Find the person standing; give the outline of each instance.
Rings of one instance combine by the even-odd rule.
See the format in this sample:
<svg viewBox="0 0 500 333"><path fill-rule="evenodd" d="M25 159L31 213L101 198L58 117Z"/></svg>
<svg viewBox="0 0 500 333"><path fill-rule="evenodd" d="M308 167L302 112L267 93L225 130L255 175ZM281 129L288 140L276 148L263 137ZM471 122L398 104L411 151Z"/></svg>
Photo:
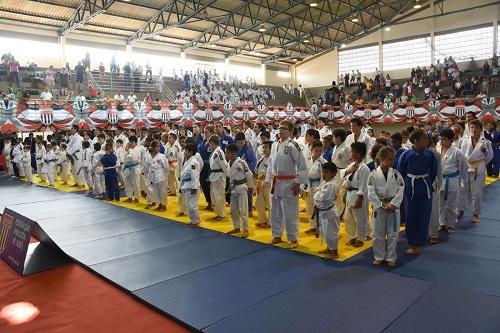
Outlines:
<svg viewBox="0 0 500 333"><path fill-rule="evenodd" d="M271 210L272 244L277 244L283 242L282 235L285 228L288 241L290 242L290 248L295 249L298 245L298 237L299 209L298 204L301 184L307 184L308 180L307 177L308 171L307 164L298 144L291 139L293 128L293 124L289 121L284 121L280 122L279 131L280 140L273 144L270 159L270 163L266 177L266 182L272 182L271 193L273 194Z"/></svg>
<svg viewBox="0 0 500 333"><path fill-rule="evenodd" d="M8 62L9 70L9 81L12 86L15 83L18 88L20 88L19 69L20 65L18 61L12 56Z"/></svg>
<svg viewBox="0 0 500 333"><path fill-rule="evenodd" d="M225 219L225 195L226 179L229 175L229 173L225 155L219 145L220 140L217 135L212 135L209 139L209 144L212 151L210 155L209 162L210 170L209 174L210 190L210 194L216 216L215 220L219 221Z"/></svg>
<svg viewBox="0 0 500 333"><path fill-rule="evenodd" d="M405 182L405 189L404 196L406 212L406 233L409 245L405 252L407 255L420 255L422 252L422 246L426 243L428 235L432 206L432 186L437 176L438 168L438 164L434 155L431 151L427 149L428 143L428 137L424 130L418 129L412 132L410 136L411 148L403 152L398 163L398 170L401 174Z"/></svg>
<svg viewBox="0 0 500 333"><path fill-rule="evenodd" d="M81 61L79 61L77 65L74 70L75 70L75 77L76 89L77 91L81 91L83 88L83 83L84 77L85 67L83 66Z"/></svg>

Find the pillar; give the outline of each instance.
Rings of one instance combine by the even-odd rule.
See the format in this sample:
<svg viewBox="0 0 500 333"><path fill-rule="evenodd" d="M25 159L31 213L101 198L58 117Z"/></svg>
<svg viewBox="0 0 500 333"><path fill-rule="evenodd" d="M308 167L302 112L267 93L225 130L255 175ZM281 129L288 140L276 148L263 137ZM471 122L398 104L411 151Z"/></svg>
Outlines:
<svg viewBox="0 0 500 333"><path fill-rule="evenodd" d="M431 48L431 64L433 64L436 62L435 47L435 20L437 20L433 17L429 20L431 20L430 24L430 28ZM430 15L434 17L435 11L435 6L434 1L430 1Z"/></svg>
<svg viewBox="0 0 500 333"><path fill-rule="evenodd" d="M127 59L128 61L132 61L133 59L133 54L132 56L133 50L132 45L127 43L126 45L126 49Z"/></svg>
<svg viewBox="0 0 500 333"><path fill-rule="evenodd" d="M58 36L59 55L60 59L60 67L65 67L67 61L66 56L66 37L64 36Z"/></svg>
<svg viewBox="0 0 500 333"><path fill-rule="evenodd" d="M260 84L263 85L267 85L267 65L264 63L262 63L261 66L261 80Z"/></svg>

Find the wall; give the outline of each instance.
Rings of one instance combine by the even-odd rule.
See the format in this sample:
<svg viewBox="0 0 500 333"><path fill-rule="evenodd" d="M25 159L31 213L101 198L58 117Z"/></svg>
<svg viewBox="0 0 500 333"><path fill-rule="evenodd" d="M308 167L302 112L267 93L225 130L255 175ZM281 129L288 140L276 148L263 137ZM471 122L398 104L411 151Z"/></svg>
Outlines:
<svg viewBox="0 0 500 333"><path fill-rule="evenodd" d="M379 30L363 38L348 44L348 48L360 47L369 44L401 39L444 31L470 27L472 26L497 22L499 18L500 5L493 5L487 7L465 12L453 14L435 18L431 18L409 23L399 24L392 26L390 31ZM302 82L303 86L308 87L318 87L330 85L332 80L338 77L338 53L336 49L323 55L314 57L310 60L306 60L296 65L297 71L297 79L298 83ZM444 12L448 12L497 2L492 0L476 0L472 1L460 0L446 0L444 3ZM439 8L436 3L433 8L426 9L407 19L409 20L420 18L440 13ZM408 77L409 69L400 69L402 70L386 71L394 78L401 78ZM382 63L379 68L383 68Z"/></svg>

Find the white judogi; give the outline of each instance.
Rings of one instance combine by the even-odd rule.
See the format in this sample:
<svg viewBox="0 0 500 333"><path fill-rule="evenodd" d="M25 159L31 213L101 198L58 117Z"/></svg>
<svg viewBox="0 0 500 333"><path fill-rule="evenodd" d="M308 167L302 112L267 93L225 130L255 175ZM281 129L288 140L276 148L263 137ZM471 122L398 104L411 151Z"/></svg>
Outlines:
<svg viewBox="0 0 500 333"><path fill-rule="evenodd" d="M349 156L350 158L350 148L353 142L361 142L365 143L367 149L366 151L366 155L364 161L367 164L371 162L372 161L369 155L372 147L374 144L374 140L367 134L361 131L360 135L357 140L355 140L354 133L349 134L344 142L349 151L348 157Z"/></svg>
<svg viewBox="0 0 500 333"><path fill-rule="evenodd" d="M126 152L124 146L122 146L115 149L115 154L119 163L119 167L117 167L118 178L121 185L124 186L124 173L123 175L124 170L124 166L125 156Z"/></svg>
<svg viewBox="0 0 500 333"><path fill-rule="evenodd" d="M211 154L209 158L209 162L210 170L208 181L210 182L210 195L214 210L217 216L225 217L225 194L226 178L229 175L227 162L226 162L224 153L220 147L217 147Z"/></svg>
<svg viewBox="0 0 500 333"><path fill-rule="evenodd" d="M168 161L169 166L168 175L168 187L170 195L177 195L179 186L178 178L175 174L177 166L179 160L179 156L181 149L180 145L176 141L173 145L167 144L165 152L165 155Z"/></svg>
<svg viewBox="0 0 500 333"><path fill-rule="evenodd" d="M452 145L443 156L442 149L440 153L443 177L443 181L439 193L439 204L440 208L439 225L451 228L455 228L457 220L457 213L460 188L460 177L465 177L467 174L467 162L462 152L457 148Z"/></svg>
<svg viewBox="0 0 500 333"><path fill-rule="evenodd" d="M43 181L48 180L45 178L47 178L45 174L44 175L42 171L43 165L43 158L46 152L45 146L37 144L36 147L36 151L35 155L36 161L36 170L39 178Z"/></svg>
<svg viewBox="0 0 500 333"><path fill-rule="evenodd" d="M190 224L196 225L200 223L200 218L198 210L198 201L200 194L200 183L199 179L201 168L202 167L199 162L195 154L189 158L184 164L181 171L180 178L180 190L184 193L185 199L185 203L188 214L190 220ZM194 194L190 191L195 190L197 191Z"/></svg>
<svg viewBox="0 0 500 333"><path fill-rule="evenodd" d="M82 153L83 149L82 146L83 138L77 133L73 134L75 135L70 136L67 146L67 152L72 158L72 173L74 182L79 185L83 187L84 182L82 166Z"/></svg>
<svg viewBox="0 0 500 333"><path fill-rule="evenodd" d="M321 181L321 174L322 165L327 161L321 156L315 160L311 157L307 160L308 170L308 184L304 185L304 190L306 193L305 204L306 202L306 212L308 217L310 228L316 228L316 221L312 217L314 210L315 204L314 199L314 195L319 188Z"/></svg>
<svg viewBox="0 0 500 333"><path fill-rule="evenodd" d="M334 179L335 180L336 200L336 207L339 218L341 218L345 209L344 199L346 192L343 186L343 180L341 176L341 170L345 169L349 165L351 157L350 154L350 147L347 146L345 141L338 145L334 145L332 155L332 161L337 167L338 171Z"/></svg>
<svg viewBox="0 0 500 333"><path fill-rule="evenodd" d="M41 172L44 176L48 178L49 184L53 186L54 184L54 167L56 159L56 158L55 154L53 150L48 150L50 151L45 151L45 152L42 159L43 161Z"/></svg>
<svg viewBox="0 0 500 333"><path fill-rule="evenodd" d="M265 181L266 176L269 164L269 157L262 156L258 161L256 168L257 181L256 184L256 190L257 194L255 204L257 212L258 218L258 224L264 224L269 225L269 221L268 212L270 212L271 202L270 198L270 194L271 188L269 183Z"/></svg>
<svg viewBox="0 0 500 333"><path fill-rule="evenodd" d="M153 157L149 160L148 167L148 173L149 183L151 184L152 192L152 202L154 202L163 205L167 205L167 179L171 177L169 177L169 164L167 158L162 154L158 153Z"/></svg>
<svg viewBox="0 0 500 333"><path fill-rule="evenodd" d="M297 143L293 141L290 138L284 141L275 142L272 146L271 150L270 165L266 177L267 182L273 181L274 184L272 192L271 219L272 233L273 237L281 237L283 232L283 228L286 228L287 239L290 241L297 241L298 229L298 195L294 195L291 187L295 184L307 184L307 175L308 171L306 161Z"/></svg>
<svg viewBox="0 0 500 333"><path fill-rule="evenodd" d="M353 173L347 174L347 171L356 163L352 162L343 173L343 186L347 189L346 202L346 206L344 219L345 221L348 240L356 239L365 242L369 228L369 223L367 214L368 210L367 206L368 202L368 191L367 184L370 171L366 164L363 162L359 163L358 169ZM359 194L363 196L362 205L360 208L352 208L358 198Z"/></svg>
<svg viewBox="0 0 500 333"><path fill-rule="evenodd" d="M93 155L91 148L87 148L83 150L82 156L81 165L83 176L88 187L91 188L94 186L92 179L91 169L92 165L92 153Z"/></svg>
<svg viewBox="0 0 500 333"><path fill-rule="evenodd" d="M56 165L55 167L58 171L61 178L65 184L68 180L68 163L66 153L67 155L67 151L65 149L64 151L60 150L59 156L57 158Z"/></svg>
<svg viewBox="0 0 500 333"><path fill-rule="evenodd" d="M122 133L119 134L121 135L116 136L115 135L113 139L114 149L118 148L116 147L116 143L118 139L122 140L123 144L122 143L122 147L125 147L127 144L129 142L127 137Z"/></svg>
<svg viewBox="0 0 500 333"><path fill-rule="evenodd" d="M140 189L141 167L140 165L141 161L141 151L138 146L129 149L125 154L124 159L124 180L125 190L127 198L139 199L141 195Z"/></svg>
<svg viewBox="0 0 500 333"><path fill-rule="evenodd" d="M374 259L379 260L396 261L397 257L396 251L399 234L400 222L400 213L399 208L403 199L404 191L404 180L398 171L390 167L386 178L381 168L379 167L370 173L368 180L368 198L373 208L373 239ZM383 203L390 203L396 208L391 214L383 208Z"/></svg>
<svg viewBox="0 0 500 333"><path fill-rule="evenodd" d="M7 167L8 174L9 176L14 175L12 162L10 154L11 148L12 148L10 142L7 141L5 144L2 154L5 156Z"/></svg>
<svg viewBox="0 0 500 333"><path fill-rule="evenodd" d="M335 207L336 195L335 182L333 178L329 181L322 181L318 189L314 195L314 203L316 207L319 221L319 233L324 241L325 241L329 250L337 250L338 246L339 232L339 218Z"/></svg>
<svg viewBox="0 0 500 333"><path fill-rule="evenodd" d="M229 171L230 185L229 190L231 195L230 204L231 218L233 223L234 229L242 229L243 231L248 230L248 189L253 187L253 174L249 169L247 163L242 158L237 157L235 161L230 166Z"/></svg>
<svg viewBox="0 0 500 333"><path fill-rule="evenodd" d="M19 171L23 170L27 181L30 184L32 184L32 174L31 157L31 153L28 149L28 151L22 151L21 156L19 159L19 162L15 162L19 164Z"/></svg>
<svg viewBox="0 0 500 333"><path fill-rule="evenodd" d="M432 148L428 149L433 153L435 158L437 162L437 174L435 179L432 185L435 195L432 196L432 205L430 221L429 226L429 238L439 238L439 230L440 208L440 201L439 194L442 184L443 180L443 176L442 163L440 156L436 149Z"/></svg>
<svg viewBox="0 0 500 333"><path fill-rule="evenodd" d="M325 126L318 130L320 136L320 140L323 140L326 136L331 135L332 135L332 132L328 126Z"/></svg>
<svg viewBox="0 0 500 333"><path fill-rule="evenodd" d="M103 195L105 192L105 186L104 169L101 163L101 158L105 155L105 151L99 150L101 151L95 151L92 156L91 167L91 173L94 186L93 193L96 195Z"/></svg>
<svg viewBox="0 0 500 333"><path fill-rule="evenodd" d="M467 137L462 142L461 150L467 160L468 166L467 175L462 178L463 186L462 190L460 192L460 201L462 205L460 210L465 211L471 198L472 206L472 213L476 215L480 215L482 197L484 188L484 183L486 175L486 166L492 159L494 155L491 143L490 141L483 137L480 138L475 147L473 147L471 138Z"/></svg>
<svg viewBox="0 0 500 333"><path fill-rule="evenodd" d="M22 143L19 143L18 145L17 143L13 150L13 158L12 162L16 164L18 168L20 176L22 177L25 176L23 164L22 160L24 151L23 152L23 147Z"/></svg>

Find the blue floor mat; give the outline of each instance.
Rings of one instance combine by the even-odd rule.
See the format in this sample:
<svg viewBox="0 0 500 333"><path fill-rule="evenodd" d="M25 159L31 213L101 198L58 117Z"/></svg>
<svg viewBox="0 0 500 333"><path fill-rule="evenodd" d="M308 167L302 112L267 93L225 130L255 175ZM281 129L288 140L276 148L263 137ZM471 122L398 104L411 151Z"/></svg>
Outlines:
<svg viewBox="0 0 500 333"><path fill-rule="evenodd" d="M498 205L500 196L500 181L498 181L484 188L484 193L481 208L481 212L480 217L482 218L494 220L500 220L500 210ZM466 216L471 216L470 210L465 213Z"/></svg>
<svg viewBox="0 0 500 333"><path fill-rule="evenodd" d="M158 309L173 316L195 328L200 330L244 309L268 298L318 274L332 270L332 265L340 266L339 262L327 264L321 259L276 248L269 248L198 271L139 291L135 294Z"/></svg>
<svg viewBox="0 0 500 333"><path fill-rule="evenodd" d="M84 263L89 266L149 251L177 243L199 238L213 234L210 231L199 228L188 228L180 224L173 223L162 226L105 238L69 246L62 246L65 252L76 260Z"/></svg>
<svg viewBox="0 0 500 333"><path fill-rule="evenodd" d="M145 216L141 219L135 218L123 218L110 220L105 223L83 225L48 231L47 233L51 239L63 249L67 246L104 238L117 236L124 234L175 223L155 216Z"/></svg>
<svg viewBox="0 0 500 333"><path fill-rule="evenodd" d="M427 247L424 251L428 251L444 253L449 253L466 256L473 256L500 261L500 238L469 233L470 234L460 233L456 233L451 236L449 241L432 246Z"/></svg>
<svg viewBox="0 0 500 333"><path fill-rule="evenodd" d="M432 286L432 283L409 278L405 279L389 273L385 273L354 265L346 267L334 269L327 273L321 273L292 288L225 319L208 328L203 332L216 333L222 332L255 333L334 332L338 333L367 332L380 332L390 324Z"/></svg>
<svg viewBox="0 0 500 333"><path fill-rule="evenodd" d="M500 296L500 261L488 259L460 254L455 254L432 250L433 251L424 251L424 253L416 259L400 267L392 272L420 279L436 282L444 283L485 293Z"/></svg>
<svg viewBox="0 0 500 333"><path fill-rule="evenodd" d="M465 221L461 221L457 225L457 233L472 234L483 235L487 236L500 237L500 220L494 220L482 218L479 224L473 224ZM499 214L500 216L500 211Z"/></svg>
<svg viewBox="0 0 500 333"><path fill-rule="evenodd" d="M464 289L452 287L440 283L435 285L407 311L383 332L398 333L403 332L407 333L438 332L468 333L472 332L491 333L498 333L500 330L500 298L495 296L488 295Z"/></svg>
<svg viewBox="0 0 500 333"><path fill-rule="evenodd" d="M215 233L210 236L204 237L203 242L194 240L178 243L129 257L115 260L101 264L91 266L91 269L120 285L131 292L144 288L202 269L263 249L266 245Z"/></svg>

